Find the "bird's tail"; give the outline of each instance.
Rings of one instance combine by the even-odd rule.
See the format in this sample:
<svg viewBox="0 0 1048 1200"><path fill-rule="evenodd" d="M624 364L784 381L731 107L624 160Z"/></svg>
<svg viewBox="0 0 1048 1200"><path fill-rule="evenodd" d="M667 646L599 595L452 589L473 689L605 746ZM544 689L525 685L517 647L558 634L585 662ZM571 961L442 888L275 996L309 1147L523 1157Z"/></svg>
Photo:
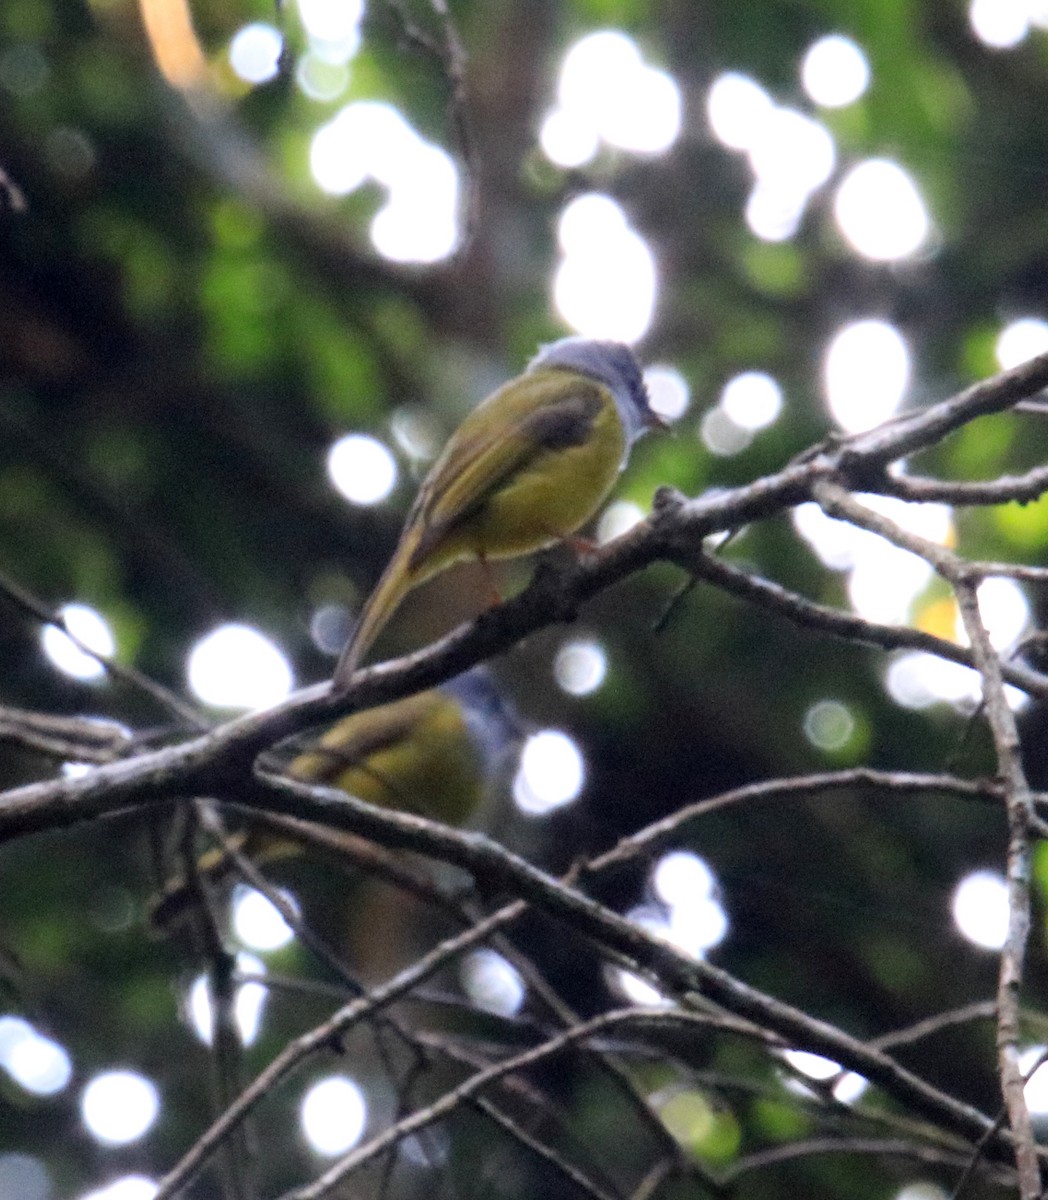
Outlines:
<svg viewBox="0 0 1048 1200"><path fill-rule="evenodd" d="M377 585L365 604L356 627L342 652L334 673L333 686L337 692L348 688L353 674L368 651L405 596L419 581L410 563L414 543L406 544L402 542L384 571Z"/></svg>

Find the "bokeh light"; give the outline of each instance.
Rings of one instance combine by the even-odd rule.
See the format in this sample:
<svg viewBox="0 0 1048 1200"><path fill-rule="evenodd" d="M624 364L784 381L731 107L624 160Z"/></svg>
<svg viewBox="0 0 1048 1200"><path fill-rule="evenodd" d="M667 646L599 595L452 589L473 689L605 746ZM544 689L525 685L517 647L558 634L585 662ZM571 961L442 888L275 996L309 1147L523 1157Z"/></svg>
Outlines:
<svg viewBox="0 0 1048 1200"><path fill-rule="evenodd" d="M554 661L554 676L561 689L574 696L588 695L597 690L605 679L607 668L607 658L604 650L599 643L589 639L573 639L560 647Z"/></svg>
<svg viewBox="0 0 1048 1200"><path fill-rule="evenodd" d="M275 644L259 631L247 625L232 623L221 626L198 641L190 652L187 671L189 686L194 695L204 703L221 708L262 709L286 699L294 684L289 661Z"/></svg>
<svg viewBox="0 0 1048 1200"><path fill-rule="evenodd" d="M242 27L231 40L229 50L230 63L235 73L245 82L259 84L275 78L279 70L280 57L283 50L283 37L280 31L273 26L262 22L255 22Z"/></svg>
<svg viewBox="0 0 1048 1200"><path fill-rule="evenodd" d="M813 102L823 107L841 107L852 103L861 97L868 87L870 76L869 63L861 47L851 39L835 34L822 37L810 46L802 61L801 68L802 85Z"/></svg>
<svg viewBox="0 0 1048 1200"><path fill-rule="evenodd" d="M707 411L700 422L700 436L705 447L712 453L720 457L730 457L743 451L750 445L753 439L753 432L737 424L722 407L718 406Z"/></svg>
<svg viewBox="0 0 1048 1200"><path fill-rule="evenodd" d="M836 162L836 148L831 134L820 122L805 114L787 107L773 106L749 143L747 153L755 178L768 186L790 194L810 194L830 178Z"/></svg>
<svg viewBox="0 0 1048 1200"><path fill-rule="evenodd" d="M390 420L390 428L396 442L406 455L418 461L427 461L435 458L446 435L437 422L425 408L419 405L404 405L397 408L393 413Z"/></svg>
<svg viewBox="0 0 1048 1200"><path fill-rule="evenodd" d="M910 256L920 248L928 236L930 223L924 203L914 181L902 167L890 160L870 159L850 168L838 187L834 204L835 217L842 234L858 253L872 261L892 261Z"/></svg>
<svg viewBox="0 0 1048 1200"><path fill-rule="evenodd" d="M954 922L960 932L969 942L986 949L999 950L1006 940L1009 915L1007 882L1001 874L989 870L971 872L959 882L954 892L951 906Z"/></svg>
<svg viewBox="0 0 1048 1200"><path fill-rule="evenodd" d="M312 45L316 46L333 61L345 61L357 51L360 39L360 26L365 6L363 0L297 0L300 18Z"/></svg>
<svg viewBox="0 0 1048 1200"><path fill-rule="evenodd" d="M1029 623L1030 611L1027 597L1017 582L1008 578L995 577L982 581L976 589L981 619L991 643L996 650L1005 651L1010 650L1023 634ZM958 620L958 639L963 638L963 625Z"/></svg>
<svg viewBox="0 0 1048 1200"><path fill-rule="evenodd" d="M980 695L980 680L977 672L962 665L925 652L909 652L893 657L885 672L886 688L893 700L901 706L913 710L921 710L940 702L949 703L961 710L970 711Z"/></svg>
<svg viewBox="0 0 1048 1200"><path fill-rule="evenodd" d="M612 29L586 34L571 46L564 57L558 81L558 105L544 121L541 143L551 160L565 167L581 166L595 155L600 140L631 153L653 155L666 152L677 139L681 125L681 97L676 83L667 73L644 63L638 45L626 34Z"/></svg>
<svg viewBox="0 0 1048 1200"><path fill-rule="evenodd" d="M344 1075L332 1075L316 1082L308 1089L302 1100L300 1112L301 1127L307 1142L316 1153L326 1156L343 1154L358 1143L363 1134L367 1118L367 1107L364 1095L357 1083Z"/></svg>
<svg viewBox="0 0 1048 1200"><path fill-rule="evenodd" d="M748 227L761 240L774 243L789 240L797 232L806 210L808 196L806 192L766 183L758 180L752 189L743 214Z"/></svg>
<svg viewBox="0 0 1048 1200"><path fill-rule="evenodd" d="M1016 46L1024 40L1029 30L1029 14L1027 0L972 0L969 10L969 20L976 37L985 45L995 49L1007 49Z"/></svg>
<svg viewBox="0 0 1048 1200"><path fill-rule="evenodd" d="M597 542L603 545L626 533L646 518L640 506L630 501L614 501L604 511L598 521L597 528Z"/></svg>
<svg viewBox="0 0 1048 1200"><path fill-rule="evenodd" d="M733 423L742 430L757 431L770 425L777 419L782 407L782 391L777 382L765 372L749 371L735 376L726 383L722 391L719 402L720 406Z"/></svg>
<svg viewBox="0 0 1048 1200"><path fill-rule="evenodd" d="M60 671L76 679L85 680L97 679L104 675L106 669L97 659L81 650L63 630L54 625L44 625L41 634L41 643L45 654ZM58 611L71 634L86 646L107 658L115 653L115 640L108 624L98 612L84 604L66 604Z"/></svg>
<svg viewBox="0 0 1048 1200"><path fill-rule="evenodd" d="M826 1082L839 1075L831 1090L834 1097L840 1104L854 1104L870 1086L867 1079L853 1072L842 1072L839 1064L833 1060L810 1051L791 1050L783 1052L783 1058L795 1071L813 1081ZM789 1090L800 1093L809 1091L799 1080L790 1079L786 1081Z"/></svg>
<svg viewBox="0 0 1048 1200"><path fill-rule="evenodd" d="M353 504L367 506L378 504L389 496L397 482L397 465L388 448L375 438L359 434L349 434L336 441L329 450L327 458L327 469L330 480L341 494Z"/></svg>
<svg viewBox="0 0 1048 1200"><path fill-rule="evenodd" d="M897 547L876 534L827 516L818 506L810 503L799 506L793 512L793 525L825 565L835 570L850 571L846 589L853 610L866 620L894 624L910 624L914 604L929 582L933 570L926 560ZM940 545L953 545L955 531L952 511L947 505L908 503L893 497L863 495L861 503L906 531ZM924 663L904 656L892 660L886 674L886 686L895 699L907 707L922 707L934 702L934 695L923 696L924 684L919 679ZM974 673L938 658L929 666L943 673L943 682L955 687L958 672L964 673L964 694L969 694ZM1002 608L1002 629L1007 616L1014 620L1014 608Z"/></svg>
<svg viewBox="0 0 1048 1200"><path fill-rule="evenodd" d="M715 137L728 148L746 153L753 175L753 185L744 213L749 230L761 239L773 243L787 240L797 232L811 195L830 179L836 166L837 152L832 134L822 123L804 112L776 104L756 81L734 71L716 77L707 95L707 116Z"/></svg>
<svg viewBox="0 0 1048 1200"><path fill-rule="evenodd" d="M766 123L774 106L771 97L755 80L739 72L728 72L720 75L714 80L707 94L707 117L714 136L727 148L745 152L756 140L760 131Z"/></svg>
<svg viewBox="0 0 1048 1200"><path fill-rule="evenodd" d="M571 169L579 167L590 161L597 154L600 143L596 130L577 115L562 108L553 108L546 116L541 127L539 137L540 145L549 160L562 168Z"/></svg>
<svg viewBox="0 0 1048 1200"><path fill-rule="evenodd" d="M854 717L846 705L834 700L820 700L809 708L803 718L803 729L806 737L817 748L830 752L842 749L847 745L855 731L856 725Z"/></svg>
<svg viewBox="0 0 1048 1200"><path fill-rule="evenodd" d="M1032 358L1048 351L1048 321L1038 318L1026 317L1012 321L1002 329L996 341L995 350L997 360L1001 368L1006 370L1018 366Z"/></svg>
<svg viewBox="0 0 1048 1200"><path fill-rule="evenodd" d="M832 1094L839 1103L849 1105L856 1103L865 1093L869 1087L869 1081L864 1077L854 1072L849 1071L842 1074L833 1087Z"/></svg>
<svg viewBox="0 0 1048 1200"><path fill-rule="evenodd" d="M138 1140L151 1128L159 1112L159 1095L154 1084L139 1074L124 1069L97 1074L85 1087L81 1097L81 1112L87 1129L97 1141L112 1145L122 1145Z"/></svg>
<svg viewBox="0 0 1048 1200"><path fill-rule="evenodd" d="M665 420L672 421L679 419L688 409L691 397L688 382L678 370L671 366L657 364L648 367L644 372L644 381L648 392L651 408Z"/></svg>
<svg viewBox="0 0 1048 1200"><path fill-rule="evenodd" d="M621 206L609 196L589 192L572 200L562 212L557 230L563 255L553 280L554 304L566 323L581 335L634 343L648 331L653 317L657 286L655 258L644 240L632 229Z"/></svg>
<svg viewBox="0 0 1048 1200"><path fill-rule="evenodd" d="M100 1189L91 1191L80 1198L80 1200L151 1200L160 1187L156 1182L144 1176L138 1175L128 1175L117 1179Z"/></svg>
<svg viewBox="0 0 1048 1200"><path fill-rule="evenodd" d="M824 1081L832 1078L839 1073L841 1069L840 1064L826 1057L809 1051L793 1050L783 1052L783 1058L797 1071L811 1079L818 1081Z"/></svg>
<svg viewBox="0 0 1048 1200"><path fill-rule="evenodd" d="M516 968L501 955L492 950L484 948L473 952L463 958L460 965L460 977L463 989L472 1001L481 1009L505 1017L511 1017L519 1012L524 1002L526 991L522 978Z"/></svg>
<svg viewBox="0 0 1048 1200"><path fill-rule="evenodd" d="M383 101L353 101L315 132L310 146L310 168L318 187L332 195L346 195L371 178L388 190L387 202L374 216L370 232L373 245L384 258L402 263L433 263L453 253L458 241L459 174L453 160L443 149L422 139L395 107Z"/></svg>
<svg viewBox="0 0 1048 1200"><path fill-rule="evenodd" d="M864 319L847 324L837 331L827 348L823 369L824 386L830 412L845 432L856 433L875 427L896 413L905 394L910 378L910 352L905 339L893 325L879 319Z"/></svg>
<svg viewBox="0 0 1048 1200"><path fill-rule="evenodd" d="M327 655L334 656L339 653L351 632L353 623L351 615L347 607L340 604L324 604L314 611L310 619L310 636L318 650Z"/></svg>
<svg viewBox="0 0 1048 1200"><path fill-rule="evenodd" d="M656 863L652 871L651 880L654 892L659 899L670 908L689 904L712 895L716 886L715 876L704 860L690 851L674 850L663 855Z"/></svg>
<svg viewBox="0 0 1048 1200"><path fill-rule="evenodd" d="M233 930L240 941L250 948L262 951L273 951L286 945L294 938L294 932L275 905L262 893L245 884L238 884L234 889L231 903ZM284 898L293 904L292 899L285 894Z"/></svg>
<svg viewBox="0 0 1048 1200"><path fill-rule="evenodd" d="M348 86L350 78L349 68L343 63L333 63L313 51L307 51L299 57L295 67L295 80L299 88L307 97L318 102L330 102L341 96Z"/></svg>
<svg viewBox="0 0 1048 1200"><path fill-rule="evenodd" d="M949 1200L949 1194L945 1189L933 1183L920 1181L905 1186L894 1196L893 1200Z"/></svg>
<svg viewBox="0 0 1048 1200"><path fill-rule="evenodd" d="M0 1065L22 1089L32 1094L42 1096L56 1094L67 1086L72 1076L72 1063L66 1050L57 1042L40 1033L28 1022L21 1017L6 1015L0 1017Z"/></svg>
<svg viewBox="0 0 1048 1200"><path fill-rule="evenodd" d="M264 984L253 980L236 986L233 1002L233 1016L241 1042L245 1046L251 1046L257 1039L268 993ZM208 977L202 974L196 978L189 991L188 1004L189 1016L198 1037L207 1045L212 1045L214 1026L214 1009ZM254 955L241 951L236 956L236 968L240 974L265 975L266 965Z"/></svg>
<svg viewBox="0 0 1048 1200"><path fill-rule="evenodd" d="M1046 1046L1036 1045L1024 1049L1019 1056L1019 1070L1028 1078L1024 1087L1024 1094L1029 1112L1035 1116L1043 1116L1048 1113L1048 1063L1045 1059Z"/></svg>
<svg viewBox="0 0 1048 1200"><path fill-rule="evenodd" d="M627 915L629 920L687 955L698 958L722 942L729 929L728 917L716 895L716 882L711 870L702 860L689 852L671 851L662 857L652 870L651 890L659 896L663 903L648 903L634 907ZM647 1005L660 1005L666 1002L661 992L643 977L620 968L610 968L605 973L611 987L633 1003Z"/></svg>
<svg viewBox="0 0 1048 1200"><path fill-rule="evenodd" d="M535 733L527 738L521 754L520 765L513 784L513 796L518 809L529 816L542 816L574 801L581 792L585 782L585 765L580 751L574 740L562 731L550 729Z"/></svg>

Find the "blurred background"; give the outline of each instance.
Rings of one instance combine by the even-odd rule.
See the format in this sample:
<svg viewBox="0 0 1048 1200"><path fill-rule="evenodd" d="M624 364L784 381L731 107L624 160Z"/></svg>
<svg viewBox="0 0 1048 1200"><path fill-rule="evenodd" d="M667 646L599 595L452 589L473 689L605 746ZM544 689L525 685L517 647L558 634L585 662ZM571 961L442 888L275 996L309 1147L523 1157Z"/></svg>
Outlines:
<svg viewBox="0 0 1048 1200"><path fill-rule="evenodd" d="M570 332L629 341L645 365L653 402L674 429L641 442L594 534L606 541L644 515L660 483L689 493L756 480L827 434L861 431L1048 349L1048 9L1042 0L528 0L367 0L3 0L0 36L0 705L107 718L163 739L180 733L169 713L11 603L11 580L57 609L83 641L177 690L217 721L327 677L355 614L388 557L419 480L460 418L547 341ZM993 773L972 672L921 654L886 654L819 637L702 585L669 606L683 576L665 565L632 578L491 665L522 732L477 823L553 871L694 800L760 778L848 767ZM0 847L0 1197L141 1200L211 1118L207 962L192 937L149 930L150 903L171 867L169 811L112 818ZM600 882L601 899L755 984L863 1038L993 995L1004 922L1005 821L992 807L951 799L836 794L732 807L703 820L659 859ZM833 1075L825 1060L800 1059L785 1073L738 1044L691 1046L691 1068L641 1061L641 1088L688 1159L716 1171L821 1127L796 1074ZM858 615L956 637L956 607L923 563L806 507L740 533L723 552L734 563ZM399 1085L366 1036L343 1057L310 1065L259 1116L261 1195L309 1178L395 1113ZM449 927L423 903L309 856L271 868L305 918L368 983L385 978ZM392 1195L576 1195L571 1185L469 1113L406 1145L385 1184ZM732 1195L937 1199L948 1195L957 1171L896 1157L808 1156L741 1174ZM1044 561L1048 501L978 510L876 501L904 526L975 557ZM504 955L484 949L441 977L429 1022L501 1043L533 1014L530 987ZM558 1117L626 1195L652 1165L654 1144L576 1062L555 1084ZM1044 418L1009 414L979 421L913 466L951 480L1015 474L1048 457ZM608 971L544 921L528 920L516 938L577 1011L658 998L645 982ZM906 1065L992 1114L998 1109L992 1026L984 1017L899 1051ZM231 892L229 941L244 974L331 982L266 900L242 885ZM329 995L243 982L235 1003L249 1075L332 1009ZM383 655L415 648L485 608L491 593L483 573L464 566L414 594L382 639ZM996 646L1007 651L1038 626L1041 595L997 579L979 597ZM1040 712L1016 695L1033 785L1048 777ZM56 763L5 744L0 783L11 786L53 773ZM1033 1009L1048 982L1039 909L1026 996ZM880 1104L849 1075L836 1084L840 1105ZM528 580L531 562L500 571L507 595ZM1048 1121L1048 1082L1033 1078L1030 1103ZM1048 1034L1029 1012L1030 1063ZM192 1195L220 1194L209 1176Z"/></svg>

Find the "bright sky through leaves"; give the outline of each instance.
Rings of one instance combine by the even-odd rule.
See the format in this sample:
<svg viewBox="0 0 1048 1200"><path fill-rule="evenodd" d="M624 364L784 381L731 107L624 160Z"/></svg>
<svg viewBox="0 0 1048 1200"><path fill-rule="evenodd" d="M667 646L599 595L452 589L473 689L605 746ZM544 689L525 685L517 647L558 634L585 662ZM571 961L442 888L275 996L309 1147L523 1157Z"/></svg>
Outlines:
<svg viewBox="0 0 1048 1200"><path fill-rule="evenodd" d="M243 26L232 39L229 49L230 62L236 74L245 81L255 84L264 83L274 78L278 72L280 56L283 49L283 37L279 30L268 24L259 22Z"/></svg>
<svg viewBox="0 0 1048 1200"><path fill-rule="evenodd" d="M24 1091L40 1096L54 1095L66 1088L72 1076L72 1063L68 1053L59 1043L39 1032L32 1024L20 1017L5 1015L0 1017L0 1065Z"/></svg>
<svg viewBox="0 0 1048 1200"><path fill-rule="evenodd" d="M259 631L246 625L233 623L221 626L198 641L190 652L187 671L190 690L201 702L220 708L260 709L276 704L290 693L294 682L290 664L281 650Z"/></svg>
<svg viewBox="0 0 1048 1200"><path fill-rule="evenodd" d="M1015 367L1042 353L1048 352L1048 321L1033 317L1023 317L1012 321L1002 329L996 341L995 352L999 366L1004 370Z"/></svg>
<svg viewBox="0 0 1048 1200"><path fill-rule="evenodd" d="M232 920L234 932L244 945L259 951L270 951L282 948L292 940L294 933L274 904L262 893L244 884L239 884L234 890L232 900Z"/></svg>
<svg viewBox="0 0 1048 1200"><path fill-rule="evenodd" d="M681 99L677 85L668 73L645 63L636 44L627 34L614 30L604 30L585 35L571 46L562 61L557 90L558 105L549 111L541 127L540 142L549 160L567 169L584 165L596 155L601 142L635 154L654 155L666 152L677 139L682 122Z"/></svg>
<svg viewBox="0 0 1048 1200"><path fill-rule="evenodd" d="M691 399L689 383L675 367L661 364L653 364L644 370L644 380L647 388L652 409L667 421L678 420L688 409Z"/></svg>
<svg viewBox="0 0 1048 1200"><path fill-rule="evenodd" d="M575 800L585 784L585 765L579 748L571 737L560 730L549 729L536 732L527 738L521 754L520 765L513 786L513 796L519 810L530 816L543 816Z"/></svg>
<svg viewBox="0 0 1048 1200"><path fill-rule="evenodd" d="M112 1145L122 1145L139 1140L152 1126L158 1114L160 1105L158 1092L154 1084L138 1073L126 1070L113 1070L96 1075L86 1086L81 1097L81 1111L84 1122L92 1136L101 1143Z"/></svg>
<svg viewBox="0 0 1048 1200"><path fill-rule="evenodd" d="M861 97L869 84L870 70L866 55L857 43L842 35L828 35L818 40L810 46L803 59L801 67L801 78L805 90L814 103L827 108L841 107L852 103Z"/></svg>
<svg viewBox="0 0 1048 1200"><path fill-rule="evenodd" d="M459 171L446 151L420 137L396 107L384 101L360 100L347 105L313 134L309 164L318 187L333 195L346 195L371 178L387 190L386 202L372 218L371 241L380 255L396 262L433 263L451 254L458 241Z"/></svg>
<svg viewBox="0 0 1048 1200"><path fill-rule="evenodd" d="M952 914L956 927L965 938L975 945L988 950L998 950L1004 945L1008 923L1008 894L1006 881L997 871L981 870L969 874L958 883L952 899Z"/></svg>
<svg viewBox="0 0 1048 1200"><path fill-rule="evenodd" d="M41 634L41 642L45 654L58 669L71 677L83 680L99 679L105 674L105 668L98 660L82 651L64 631L53 625L44 625ZM62 607L60 613L71 633L85 645L107 657L115 653L115 640L109 626L102 615L84 604L70 604Z"/></svg>
<svg viewBox="0 0 1048 1200"><path fill-rule="evenodd" d="M302 1132L307 1142L316 1153L325 1156L333 1156L344 1153L358 1143L363 1133L367 1118L367 1105L363 1092L355 1081L343 1075L331 1075L312 1084L303 1097L300 1114Z"/></svg>
<svg viewBox="0 0 1048 1200"><path fill-rule="evenodd" d="M388 448L375 438L360 434L348 434L336 441L329 450L327 458L327 470L329 478L339 492L351 503L362 506L375 505L386 499L396 485L398 475L396 462Z"/></svg>
<svg viewBox="0 0 1048 1200"><path fill-rule="evenodd" d="M524 1002L526 991L522 978L514 966L502 956L493 950L482 948L471 953L463 958L459 973L463 988L472 1001L483 1010L509 1018L519 1012Z"/></svg>
<svg viewBox="0 0 1048 1200"><path fill-rule="evenodd" d="M561 214L557 232L563 256L554 276L553 291L555 307L570 327L580 335L635 343L647 332L653 319L657 288L657 271L654 257L646 242L631 226L622 207L611 196L589 192L570 201Z"/></svg>
<svg viewBox="0 0 1048 1200"><path fill-rule="evenodd" d="M607 668L607 658L604 650L598 642L588 639L574 639L563 644L554 658L554 676L562 690L572 695L581 696L591 694L599 688L605 679Z"/></svg>
<svg viewBox="0 0 1048 1200"><path fill-rule="evenodd" d="M830 412L845 432L854 433L873 428L895 414L901 404L910 380L911 364L908 344L896 327L881 319L871 318L852 322L839 329L826 348L823 370L824 387Z"/></svg>
<svg viewBox="0 0 1048 1200"><path fill-rule="evenodd" d="M233 1004L234 1018L242 1045L251 1046L257 1038L268 993L266 985L256 982L245 982L236 988ZM201 975L196 978L189 992L189 1014L198 1036L207 1045L212 1044L214 1011L207 975ZM241 951L236 956L237 970L244 973L263 975L267 972L265 964L254 955Z"/></svg>
<svg viewBox="0 0 1048 1200"><path fill-rule="evenodd" d="M834 211L839 228L847 240L860 255L873 261L890 261L909 257L921 247L929 233L930 223L923 201L913 180L903 168L888 159L870 159L853 166L843 178L836 193Z"/></svg>

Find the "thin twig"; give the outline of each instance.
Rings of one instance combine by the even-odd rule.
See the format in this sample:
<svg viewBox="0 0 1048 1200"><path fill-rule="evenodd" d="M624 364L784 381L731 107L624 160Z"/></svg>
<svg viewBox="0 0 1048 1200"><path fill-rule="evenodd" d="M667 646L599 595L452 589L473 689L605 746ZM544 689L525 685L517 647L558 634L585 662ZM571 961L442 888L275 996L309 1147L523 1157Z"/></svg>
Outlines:
<svg viewBox="0 0 1048 1200"><path fill-rule="evenodd" d="M66 635L78 650L94 659L112 676L142 691L193 729L204 730L210 725L196 709L172 691L135 669L121 664L111 656L96 651L71 630L61 612L51 608L4 572L0 570L0 595L4 595L18 608L41 623L54 626Z"/></svg>
<svg viewBox="0 0 1048 1200"><path fill-rule="evenodd" d="M1025 953L1030 927L1031 823L1034 813L1030 789L1022 765L1018 730L1004 690L1004 668L992 645L980 613L976 588L981 572L978 564L965 563L953 551L905 530L886 517L867 508L837 486L822 481L812 493L829 515L848 520L923 558L952 586L981 680L983 701L995 748L998 775L1003 785L1009 832L1007 866L1009 919L1006 939L1001 953L997 997L997 1049L1001 1086L1012 1132L1022 1200L1040 1200L1041 1176L1019 1060L1020 1016L1019 999Z"/></svg>
<svg viewBox="0 0 1048 1200"><path fill-rule="evenodd" d="M1012 502L1027 503L1038 499L1048 488L1048 467L1040 466L1020 476L1003 475L992 481L978 482L961 482L943 481L908 475L886 474L876 491L910 501L947 503L956 506L995 505Z"/></svg>
<svg viewBox="0 0 1048 1200"><path fill-rule="evenodd" d="M529 1049L474 1074L427 1106L388 1128L341 1159L309 1185L287 1192L280 1200L320 1200L349 1175L404 1138L444 1117L467 1099L509 1074L522 1070L612 1027L626 1023L656 1022L678 1018L678 1014L640 1009L625 1009L605 1013L563 1032L539 1046ZM751 1036L760 1033L750 1024L703 1014L691 1014L695 1022Z"/></svg>
<svg viewBox="0 0 1048 1200"><path fill-rule="evenodd" d="M126 755L134 745L135 738L131 731L116 721L81 717L64 717L0 705L0 740L18 744L52 758L67 762L105 763Z"/></svg>
<svg viewBox="0 0 1048 1200"><path fill-rule="evenodd" d="M945 1029L978 1020L991 1019L996 1015L996 1001L988 1000L971 1003L914 1023L902 1029L894 1031L869 1039L868 1044L879 1049L888 1049L896 1046L911 1044L916 1041L935 1035Z"/></svg>

